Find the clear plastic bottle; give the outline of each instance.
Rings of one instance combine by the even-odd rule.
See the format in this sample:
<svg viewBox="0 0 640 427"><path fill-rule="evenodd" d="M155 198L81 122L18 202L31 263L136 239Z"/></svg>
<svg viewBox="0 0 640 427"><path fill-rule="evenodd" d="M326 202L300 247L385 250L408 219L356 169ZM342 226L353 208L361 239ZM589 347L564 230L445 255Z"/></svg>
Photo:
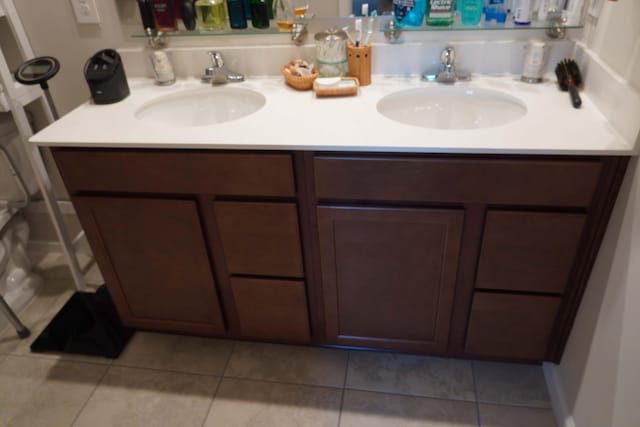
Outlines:
<svg viewBox="0 0 640 427"><path fill-rule="evenodd" d="M223 31L227 29L227 16L225 0L196 0L195 5L198 25L201 30L208 31Z"/></svg>
<svg viewBox="0 0 640 427"><path fill-rule="evenodd" d="M448 26L453 24L454 6L454 0L427 0L426 17L426 24L430 26Z"/></svg>

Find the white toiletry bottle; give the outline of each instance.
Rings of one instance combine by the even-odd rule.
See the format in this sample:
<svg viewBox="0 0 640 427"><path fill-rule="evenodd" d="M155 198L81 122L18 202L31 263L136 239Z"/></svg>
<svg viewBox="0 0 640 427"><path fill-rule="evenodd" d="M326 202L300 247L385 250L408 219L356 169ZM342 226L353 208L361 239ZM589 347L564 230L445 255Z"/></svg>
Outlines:
<svg viewBox="0 0 640 427"><path fill-rule="evenodd" d="M166 52L159 50L155 50L150 55L150 59L152 64L156 82L159 85L169 85L175 82L176 78L171 62Z"/></svg>
<svg viewBox="0 0 640 427"><path fill-rule="evenodd" d="M531 6L532 0L516 0L514 6L513 11L514 23L517 25L529 25L531 22L532 9Z"/></svg>

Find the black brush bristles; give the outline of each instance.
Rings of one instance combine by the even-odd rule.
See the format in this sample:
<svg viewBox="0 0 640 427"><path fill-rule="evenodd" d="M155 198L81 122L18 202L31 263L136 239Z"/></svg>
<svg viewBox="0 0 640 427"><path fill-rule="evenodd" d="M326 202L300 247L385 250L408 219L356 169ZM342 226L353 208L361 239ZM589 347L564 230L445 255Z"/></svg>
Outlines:
<svg viewBox="0 0 640 427"><path fill-rule="evenodd" d="M582 85L582 77L577 63L571 59L564 59L557 64L555 71L560 89L564 91L569 91L572 103L575 108L579 108L582 103L578 90L578 87Z"/></svg>

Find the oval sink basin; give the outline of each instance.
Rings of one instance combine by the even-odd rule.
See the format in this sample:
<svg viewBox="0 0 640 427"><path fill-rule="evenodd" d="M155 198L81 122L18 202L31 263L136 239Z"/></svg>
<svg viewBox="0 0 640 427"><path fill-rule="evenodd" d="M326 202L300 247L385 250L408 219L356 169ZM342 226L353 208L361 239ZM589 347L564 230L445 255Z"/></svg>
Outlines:
<svg viewBox="0 0 640 427"><path fill-rule="evenodd" d="M440 129L475 129L501 126L523 117L527 112L526 106L516 98L502 92L486 89L446 86L448 87L436 87L409 89L393 93L382 98L377 105L378 112L390 119L401 123L425 128Z"/></svg>
<svg viewBox="0 0 640 427"><path fill-rule="evenodd" d="M160 126L175 127L194 127L212 125L227 122L245 117L261 109L266 103L265 97L258 92L242 88L214 87L204 86L200 88L167 95L159 97L145 104L136 111L135 115L137 119L149 122Z"/></svg>

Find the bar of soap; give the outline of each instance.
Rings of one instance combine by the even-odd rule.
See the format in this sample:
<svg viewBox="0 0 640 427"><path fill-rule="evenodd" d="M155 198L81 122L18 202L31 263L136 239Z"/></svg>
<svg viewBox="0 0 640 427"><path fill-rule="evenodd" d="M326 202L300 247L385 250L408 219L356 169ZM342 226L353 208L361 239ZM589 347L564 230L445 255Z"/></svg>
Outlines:
<svg viewBox="0 0 640 427"><path fill-rule="evenodd" d="M356 95L358 91L359 83L358 79L354 77L345 78L337 77L335 78L318 78L314 81L314 85L313 87L314 91L318 97L329 96L341 96Z"/></svg>

